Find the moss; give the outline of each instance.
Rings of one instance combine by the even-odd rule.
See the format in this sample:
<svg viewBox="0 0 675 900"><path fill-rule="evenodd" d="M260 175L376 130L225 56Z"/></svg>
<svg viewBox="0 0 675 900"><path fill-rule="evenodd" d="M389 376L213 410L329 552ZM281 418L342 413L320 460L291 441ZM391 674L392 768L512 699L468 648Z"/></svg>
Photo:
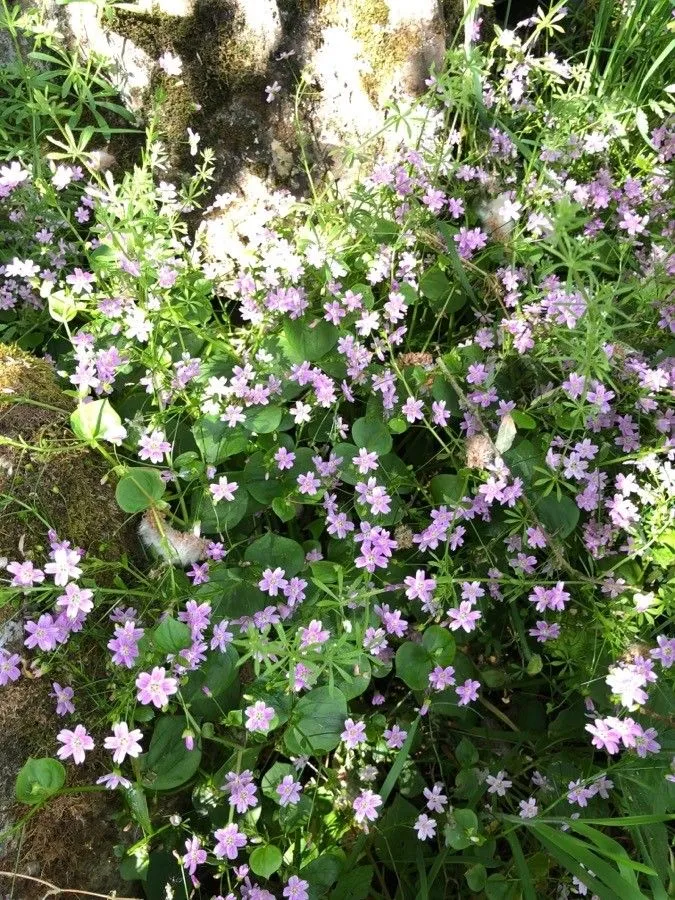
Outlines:
<svg viewBox="0 0 675 900"><path fill-rule="evenodd" d="M113 485L106 477L108 473L104 462L91 451L78 446L65 424L74 403L60 389L52 369L45 361L34 358L14 345L0 345L0 556L15 557L20 544L26 553L39 555L44 547L47 528L54 527L62 537L104 559L116 559L125 552L137 552L138 544L133 528L116 504Z"/></svg>
<svg viewBox="0 0 675 900"><path fill-rule="evenodd" d="M158 108L159 125L168 139L174 165L184 165L190 160L185 131L189 125L199 131L207 144L213 145L219 135L212 130L218 126L213 116L231 100L233 90L248 81L255 84L256 92L263 92L266 65L261 64L255 43L242 36L242 23L226 0L202 0L196 4L193 14L187 17L174 17L157 12L149 15L118 9L109 13L108 28L127 38L156 60L167 48L179 55L183 63L183 74L180 80L167 78L159 70L152 74L151 90L161 89L162 102Z"/></svg>

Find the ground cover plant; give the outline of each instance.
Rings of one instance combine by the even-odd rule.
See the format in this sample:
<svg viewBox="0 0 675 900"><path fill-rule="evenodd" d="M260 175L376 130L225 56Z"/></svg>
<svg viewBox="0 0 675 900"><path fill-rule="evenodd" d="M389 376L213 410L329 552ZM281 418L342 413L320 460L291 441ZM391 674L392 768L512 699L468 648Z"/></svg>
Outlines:
<svg viewBox="0 0 675 900"><path fill-rule="evenodd" d="M302 203L279 193L277 215L249 231L247 252L229 269L207 259L188 222L203 203L228 204L209 195L213 157L190 132L196 172L181 186L168 181L166 151L152 123L138 164L113 175L96 151L110 114L120 114L97 72L91 121L43 106L23 121L2 112L0 326L8 355L32 349L52 366L65 406L5 389L2 409L51 407L63 427L3 436L2 503L11 508L24 455L72 450L95 456L139 537L139 551L110 556L93 535L85 553L36 502L21 502L34 539L6 549L1 604L22 626L23 649L0 651L0 684L48 678L62 726L51 736L52 755L27 760L15 789L25 815L4 839L66 790L108 790L119 809L121 872L149 897L338 898L548 897L667 898L674 891L670 835L675 787L673 584L675 529L673 517L675 270L672 165L675 152L672 58L675 36L671 4L638 1L586 9L553 4L513 27L480 37L482 6L467 4L462 30L420 103L391 113L400 141L395 153L378 157L377 141L353 152L361 176L343 192L319 187ZM54 75L37 26L5 9L22 63L2 90L36 95ZM71 787L74 771L95 754L101 768L92 785ZM160 64L174 78L181 68L168 46Z"/></svg>

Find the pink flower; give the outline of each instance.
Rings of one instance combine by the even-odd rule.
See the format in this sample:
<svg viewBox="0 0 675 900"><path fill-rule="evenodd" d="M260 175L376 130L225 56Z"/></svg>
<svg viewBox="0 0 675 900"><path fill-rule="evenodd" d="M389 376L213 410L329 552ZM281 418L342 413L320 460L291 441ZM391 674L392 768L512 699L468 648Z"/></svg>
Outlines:
<svg viewBox="0 0 675 900"><path fill-rule="evenodd" d="M355 819L357 823L362 823L365 821L374 821L379 817L378 809L382 804L382 798L377 794L370 790L362 790L359 796L354 800L352 805L355 813Z"/></svg>
<svg viewBox="0 0 675 900"><path fill-rule="evenodd" d="M292 775L287 775L281 781L277 787L276 792L279 797L280 806L285 807L289 805L296 805L300 800L300 795L302 791L302 786L300 782L296 782Z"/></svg>
<svg viewBox="0 0 675 900"><path fill-rule="evenodd" d="M85 759L85 752L94 749L94 742L82 724L78 724L74 730L62 729L57 736L57 740L64 745L57 750L57 755L62 761L72 756L73 760L76 764L82 764Z"/></svg>
<svg viewBox="0 0 675 900"><path fill-rule="evenodd" d="M456 692L459 697L458 706L464 706L478 699L478 691L481 683L468 678L463 684L456 687Z"/></svg>
<svg viewBox="0 0 675 900"><path fill-rule="evenodd" d="M403 745L407 737L407 731L403 730L396 724L394 724L391 729L386 729L383 734L389 748L390 749L400 749Z"/></svg>
<svg viewBox="0 0 675 900"><path fill-rule="evenodd" d="M4 686L10 682L17 681L21 674L19 666L21 659L18 654L11 654L3 648L0 648L0 686Z"/></svg>
<svg viewBox="0 0 675 900"><path fill-rule="evenodd" d="M444 668L440 666L436 666L433 671L429 674L429 683L432 688L439 691L443 690L450 686L455 684L455 671L453 667L449 666Z"/></svg>
<svg viewBox="0 0 675 900"><path fill-rule="evenodd" d="M308 627L300 629L300 648L305 649L313 645L320 645L326 642L330 636L330 631L322 628L322 621L313 619Z"/></svg>
<svg viewBox="0 0 675 900"><path fill-rule="evenodd" d="M288 583L284 571L280 566L273 570L269 567L263 571L263 576L258 585L261 591L267 592L270 596L277 596L280 589L282 590L287 587Z"/></svg>
<svg viewBox="0 0 675 900"><path fill-rule="evenodd" d="M217 484L212 484L209 486L209 490L212 495L215 502L218 502L224 499L230 502L235 499L234 495L239 486L237 482L228 483L227 477L222 475Z"/></svg>
<svg viewBox="0 0 675 900"><path fill-rule="evenodd" d="M247 707L245 711L247 718L245 725L246 729L252 732L267 732L275 715L275 711L273 707L267 707L264 701L258 701L251 706Z"/></svg>
<svg viewBox="0 0 675 900"><path fill-rule="evenodd" d="M43 582L45 577L43 570L35 568L32 562L28 560L22 563L14 561L9 563L6 568L14 576L10 584L13 587L32 587L34 584Z"/></svg>
<svg viewBox="0 0 675 900"><path fill-rule="evenodd" d="M436 833L437 823L425 813L421 813L417 819L413 827L417 832L418 839L424 841L435 836Z"/></svg>
<svg viewBox="0 0 675 900"><path fill-rule="evenodd" d="M105 748L113 751L113 761L118 765L122 763L127 755L132 758L137 758L142 751L140 741L142 738L142 732L138 729L129 730L128 725L124 722L113 724L113 737L105 737L104 744Z"/></svg>
<svg viewBox="0 0 675 900"><path fill-rule="evenodd" d="M217 842L214 851L214 855L220 859L225 858L232 860L236 859L239 849L245 846L248 842L246 836L240 832L238 826L233 823L223 828L216 830L214 836Z"/></svg>
<svg viewBox="0 0 675 900"><path fill-rule="evenodd" d="M185 842L185 847L187 851L183 857L183 866L187 871L190 876L194 876L197 866L203 864L207 859L207 852L201 848L201 843L197 837L193 837Z"/></svg>
<svg viewBox="0 0 675 900"><path fill-rule="evenodd" d="M156 708L160 708L167 704L171 695L177 693L178 689L177 679L171 677L167 677L164 667L154 667L151 673L143 672L137 678L135 684L138 689L137 698L140 703L144 705L153 704Z"/></svg>
<svg viewBox="0 0 675 900"><path fill-rule="evenodd" d="M351 718L347 718L345 722L345 726L341 736L346 745L349 750L355 749L360 744L367 741L365 733L366 728L364 722L356 722Z"/></svg>
<svg viewBox="0 0 675 900"><path fill-rule="evenodd" d="M301 879L297 876L293 874L289 879L283 891L283 897L289 900L309 900L309 895L308 891L309 885L308 881Z"/></svg>
<svg viewBox="0 0 675 900"><path fill-rule="evenodd" d="M168 457L171 451L171 444L165 438L164 432L156 429L149 434L143 435L138 443L140 448L138 456L142 460L148 460L153 463L160 463L164 461L165 456Z"/></svg>
<svg viewBox="0 0 675 900"><path fill-rule="evenodd" d="M476 623L481 617L480 611L473 609L471 601L461 601L459 608L454 608L447 611L450 618L449 628L454 631L461 628L467 633L472 631L476 628Z"/></svg>
<svg viewBox="0 0 675 900"><path fill-rule="evenodd" d="M57 700L56 714L60 716L75 712L75 708L72 702L74 692L72 688L68 686L62 688L59 683L54 682L52 686L53 691L49 694Z"/></svg>
<svg viewBox="0 0 675 900"><path fill-rule="evenodd" d="M93 607L93 594L92 590L80 588L76 583L72 582L65 586L65 593L57 598L56 605L61 607L65 607L66 616L70 619L75 619L80 611L85 614L90 612Z"/></svg>

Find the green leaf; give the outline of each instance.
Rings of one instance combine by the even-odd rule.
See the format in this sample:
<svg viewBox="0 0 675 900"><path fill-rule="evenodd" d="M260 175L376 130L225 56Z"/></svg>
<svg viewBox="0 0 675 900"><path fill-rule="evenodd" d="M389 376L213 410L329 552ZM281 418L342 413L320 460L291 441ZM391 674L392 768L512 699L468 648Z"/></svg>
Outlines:
<svg viewBox="0 0 675 900"><path fill-rule="evenodd" d="M247 411L246 416L246 420L243 424L246 429L257 434L264 434L271 433L277 430L281 422L283 415L283 409L278 406L267 406L257 410L252 409Z"/></svg>
<svg viewBox="0 0 675 900"><path fill-rule="evenodd" d="M143 786L154 791L171 790L187 782L197 771L201 758L200 738L195 738L194 750L188 750L185 745L183 734L187 727L187 720L182 716L162 716L156 723L148 752L140 757Z"/></svg>
<svg viewBox="0 0 675 900"><path fill-rule="evenodd" d="M141 786L137 784L133 784L126 792L126 798L128 803L134 820L142 829L145 835L151 835L153 831L146 796Z"/></svg>
<svg viewBox="0 0 675 900"><path fill-rule="evenodd" d="M240 696L237 682L238 670L237 665L239 657L235 648L230 643L224 653L217 651L207 653L206 660L197 671L190 672L187 683L181 689L182 696L188 704L192 715L198 718L210 720L216 720L223 710L230 709ZM209 695L204 693L204 688L208 688Z"/></svg>
<svg viewBox="0 0 675 900"><path fill-rule="evenodd" d="M455 755L458 761L463 768L467 768L475 765L479 758L478 752L472 742L465 737L463 737L460 741L455 751Z"/></svg>
<svg viewBox="0 0 675 900"><path fill-rule="evenodd" d="M249 864L254 874L260 877L268 878L280 868L283 859L281 851L275 845L269 845L262 847L257 847L251 854L249 858Z"/></svg>
<svg viewBox="0 0 675 900"><path fill-rule="evenodd" d="M273 568L282 567L288 579L295 576L304 568L305 556L302 546L293 540L268 532L248 546L243 557L247 562L256 563L265 568Z"/></svg>
<svg viewBox="0 0 675 900"><path fill-rule="evenodd" d="M530 820L525 823L534 833L543 846L557 859L559 863L605 900L645 900L644 895L629 881L624 878L610 865L589 848L588 844L571 835L560 832L543 823Z"/></svg>
<svg viewBox="0 0 675 900"><path fill-rule="evenodd" d="M434 266L426 271L421 277L419 285L421 293L430 300L438 302L444 300L450 292L451 286L450 282L445 274L438 266Z"/></svg>
<svg viewBox="0 0 675 900"><path fill-rule="evenodd" d="M164 494L166 486L157 470L146 468L133 469L117 483L115 494L117 503L124 512L134 514L145 510L157 504Z"/></svg>
<svg viewBox="0 0 675 900"><path fill-rule="evenodd" d="M300 877L308 881L314 892L314 896L321 896L330 886L336 882L344 867L344 856L340 850L334 850L322 854L301 869Z"/></svg>
<svg viewBox="0 0 675 900"><path fill-rule="evenodd" d="M371 895L370 889L374 873L374 867L370 865L356 866L356 868L340 877L339 883L330 894L330 900L367 900Z"/></svg>
<svg viewBox="0 0 675 900"><path fill-rule="evenodd" d="M150 853L147 878L144 888L148 900L165 900L169 896L174 900L187 900L185 872L175 856L169 850L161 850Z"/></svg>
<svg viewBox="0 0 675 900"><path fill-rule="evenodd" d="M339 743L348 711L346 698L339 689L326 686L311 690L301 698L294 710L284 737L286 747L291 755L320 754L335 749Z"/></svg>
<svg viewBox="0 0 675 900"><path fill-rule="evenodd" d="M287 498L281 497L274 497L271 504L273 510L282 522L287 522L295 518L296 512L300 505L296 504Z"/></svg>
<svg viewBox="0 0 675 900"><path fill-rule="evenodd" d="M465 877L467 884L471 891L478 892L484 890L487 880L487 871L484 865L478 862L465 871Z"/></svg>
<svg viewBox="0 0 675 900"><path fill-rule="evenodd" d="M276 791L276 789L283 779L289 775L295 776L296 771L292 765L288 763L277 762L272 765L263 776L261 782L261 788L263 795L273 800L278 804L280 802L280 798Z"/></svg>
<svg viewBox="0 0 675 900"><path fill-rule="evenodd" d="M450 665L453 661L455 656L456 648L455 640L452 633L445 628L438 625L432 625L426 628L422 640L422 645L432 657L432 665L440 665L444 667Z"/></svg>
<svg viewBox="0 0 675 900"><path fill-rule="evenodd" d="M202 497L197 508L196 518L200 523L202 534L209 534L223 533L236 527L246 515L249 502L247 492L243 484L239 484L232 501L222 500L218 502L214 502L210 494Z"/></svg>
<svg viewBox="0 0 675 900"><path fill-rule="evenodd" d="M339 335L337 328L323 319L310 325L304 318L293 320L287 318L284 323L283 332L283 349L285 354L292 363L301 363L306 361L315 362L327 354L337 342Z"/></svg>
<svg viewBox="0 0 675 900"><path fill-rule="evenodd" d="M380 456L389 453L392 448L393 442L391 434L382 420L373 418L359 418L354 423L352 427L352 436L357 447L377 452Z"/></svg>
<svg viewBox="0 0 675 900"><path fill-rule="evenodd" d="M99 439L106 440L106 435L119 429L121 425L121 418L112 407L107 399L103 399L81 404L71 413L70 420L71 427L75 435L83 441L94 442Z"/></svg>
<svg viewBox="0 0 675 900"><path fill-rule="evenodd" d="M17 776L15 786L15 794L18 801L28 805L34 805L41 804L60 790L66 782L66 770L60 761L50 758L35 758L29 757L20 770Z"/></svg>
<svg viewBox="0 0 675 900"><path fill-rule="evenodd" d="M537 894L532 880L532 876L523 853L521 845L515 830L506 831L505 836L511 848L513 858L518 874L523 894L523 900L537 900Z"/></svg>
<svg viewBox="0 0 675 900"><path fill-rule="evenodd" d="M543 662L542 657L538 654L534 654L530 659L527 665L527 674L533 676L538 674L542 671L543 667Z"/></svg>
<svg viewBox="0 0 675 900"><path fill-rule="evenodd" d="M155 646L161 653L168 654L177 654L182 650L192 645L192 640L191 631L188 625L171 617L167 617L156 627L152 633L152 640Z"/></svg>
<svg viewBox="0 0 675 900"><path fill-rule="evenodd" d="M508 413L503 417L499 427L497 435L495 439L495 447L498 453L502 454L511 448L517 433L516 424L514 418Z"/></svg>
<svg viewBox="0 0 675 900"><path fill-rule="evenodd" d="M472 845L471 837L478 831L478 820L474 812L469 809L454 809L450 815L450 821L444 830L446 844L454 849L459 850L464 849Z"/></svg>
<svg viewBox="0 0 675 900"><path fill-rule="evenodd" d="M461 500L465 493L466 489L466 478L452 474L438 475L431 479L429 486L433 499L439 504L448 503L456 504Z"/></svg>
<svg viewBox="0 0 675 900"><path fill-rule="evenodd" d="M547 529L561 538L566 538L573 532L577 525L580 517L580 511L574 500L563 494L559 500L552 493L538 501L536 511L540 519Z"/></svg>
<svg viewBox="0 0 675 900"><path fill-rule="evenodd" d="M218 419L210 417L204 417L196 422L191 429L193 436L205 462L212 465L217 465L228 458L243 452L248 448L249 438L244 432L231 429Z"/></svg>
<svg viewBox="0 0 675 900"><path fill-rule="evenodd" d="M429 686L428 677L433 667L431 656L424 646L408 641L400 646L396 653L396 672L398 677L410 688L414 690L424 690Z"/></svg>

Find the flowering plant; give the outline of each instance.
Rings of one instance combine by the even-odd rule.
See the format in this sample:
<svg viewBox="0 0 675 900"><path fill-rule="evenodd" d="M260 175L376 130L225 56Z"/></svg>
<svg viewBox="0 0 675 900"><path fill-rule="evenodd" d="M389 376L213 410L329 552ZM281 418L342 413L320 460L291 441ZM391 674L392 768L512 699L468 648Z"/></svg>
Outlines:
<svg viewBox="0 0 675 900"><path fill-rule="evenodd" d="M541 50L564 14L556 7L467 52L452 52L421 105L404 117L412 135L393 156L376 158L350 193L300 205L278 196L279 216L249 234L245 252L224 264L209 260L182 222L210 183L212 155L204 150L195 177L180 191L162 179L163 151L152 130L142 163L118 181L64 166L34 172L19 158L0 168L1 212L28 238L3 261L1 289L12 338L24 321L59 323L43 344L76 407L69 420L76 439L106 459L120 509L134 517L150 563L106 564L113 582L96 577L104 563L52 529L44 555L7 560L5 591L21 610L31 665L53 681L56 712L68 725L54 735L54 756L76 767L96 748L108 751L96 784L119 793L135 832L118 847L124 877L183 896L318 898L463 896L467 890L492 898L593 894L602 898L666 896L669 876L666 824L673 801L672 605L673 529L673 185L666 167L675 154L674 114L661 97L649 121L578 103L590 73ZM43 803L63 788L67 770L52 758L31 761L20 778L22 802ZM103 650L96 693L83 687L77 663L94 643ZM0 651L0 684L20 679L20 652ZM55 189L62 201L45 235L37 198Z"/></svg>

